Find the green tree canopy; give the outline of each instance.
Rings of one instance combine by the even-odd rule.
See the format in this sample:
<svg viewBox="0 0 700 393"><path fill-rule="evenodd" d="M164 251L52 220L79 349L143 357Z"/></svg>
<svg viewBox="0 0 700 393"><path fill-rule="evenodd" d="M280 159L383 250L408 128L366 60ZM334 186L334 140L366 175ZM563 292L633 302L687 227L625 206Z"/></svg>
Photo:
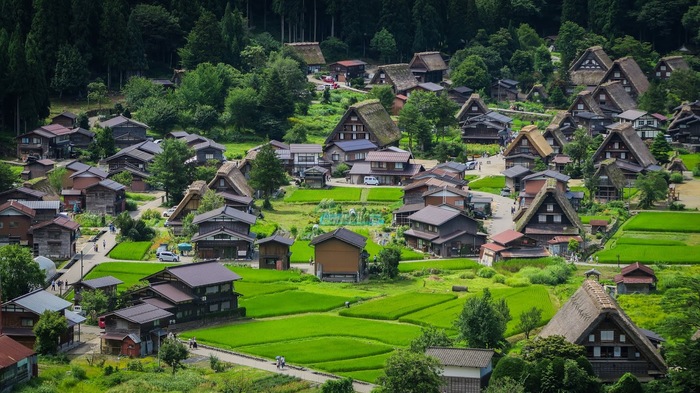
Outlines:
<svg viewBox="0 0 700 393"><path fill-rule="evenodd" d="M639 192L638 208L643 209L647 209L653 206L654 202L664 199L668 191L668 184L661 170L656 172L649 172L645 174L640 173L636 179L635 186Z"/></svg>
<svg viewBox="0 0 700 393"><path fill-rule="evenodd" d="M368 95L367 94L368 98L373 98L378 99L387 112L391 113L393 107L395 95L394 95L392 87L388 85L373 86Z"/></svg>
<svg viewBox="0 0 700 393"><path fill-rule="evenodd" d="M174 102L172 94L161 96L156 96L145 99L141 108L137 113L137 119L147 124L149 128L163 135L171 130L178 123L178 109Z"/></svg>
<svg viewBox="0 0 700 393"><path fill-rule="evenodd" d="M424 354L400 349L387 359L386 364L384 369L385 375L379 377L378 385L388 392L415 393L440 393L440 387L443 383L440 373L442 367L436 358L429 357Z"/></svg>
<svg viewBox="0 0 700 393"><path fill-rule="evenodd" d="M527 340L529 340L530 336L530 332L534 329L540 324L541 320L542 310L536 307L532 307L532 308L524 312L522 312L519 318L518 328L522 330L525 334Z"/></svg>
<svg viewBox="0 0 700 393"><path fill-rule="evenodd" d="M469 346L476 348L499 348L503 345L507 322L511 319L508 307L505 303L505 299L493 300L490 291L486 287L481 297L471 297L466 301L462 311L455 322L455 326L459 333L459 338L466 341Z"/></svg>
<svg viewBox="0 0 700 393"><path fill-rule="evenodd" d="M384 63L390 63L391 59L396 54L397 50L396 42L393 36L386 28L382 28L381 30L376 33L370 42L370 48L376 52L380 53L381 59Z"/></svg>
<svg viewBox="0 0 700 393"><path fill-rule="evenodd" d="M50 310L46 310L41 315L33 330L36 336L35 349L37 352L43 355L55 355L58 351L58 341L60 336L64 334L67 328L67 323L66 319L62 313Z"/></svg>
<svg viewBox="0 0 700 393"><path fill-rule="evenodd" d="M58 92L61 97L64 92L75 93L86 86L89 74L87 63L76 47L72 45L63 45L59 50L57 56L57 63L56 61L54 76L51 82L51 87Z"/></svg>
<svg viewBox="0 0 700 393"><path fill-rule="evenodd" d="M421 335L410 342L410 350L417 353L424 353L428 347L450 347L453 345L453 341L447 334L444 329L439 329L433 326L430 326L421 328Z"/></svg>
<svg viewBox="0 0 700 393"><path fill-rule="evenodd" d="M586 356L585 347L570 343L562 336L555 335L542 338L538 338L525 344L522 351L523 359L530 361L534 361L544 359L552 359L556 357L567 359L575 359L581 356Z"/></svg>
<svg viewBox="0 0 700 393"><path fill-rule="evenodd" d="M192 167L184 162L195 154L184 141L177 139L166 139L161 143L162 153L155 156L153 162L149 167L151 175L147 180L152 186L165 191L167 202L172 205L180 201L186 189L190 183L192 176L191 172Z"/></svg>
<svg viewBox="0 0 700 393"><path fill-rule="evenodd" d="M474 55L470 55L464 59L451 75L453 83L457 86L466 86L476 90L486 89L490 84L490 78L486 64L480 56Z"/></svg>
<svg viewBox="0 0 700 393"><path fill-rule="evenodd" d="M208 189L202 197L199 206L197 210L197 214L200 214L208 212L224 206L225 202L223 196L217 194L215 190Z"/></svg>
<svg viewBox="0 0 700 393"><path fill-rule="evenodd" d="M146 99L152 97L163 95L163 88L155 84L151 81L143 77L136 76L129 79L122 89L127 107L132 111L138 111L141 107Z"/></svg>
<svg viewBox="0 0 700 393"><path fill-rule="evenodd" d="M29 248L16 245L7 245L0 248L0 284L4 301L12 299L28 293L37 288L43 287L45 280L45 275L40 269L38 263L34 261L31 252Z"/></svg>
<svg viewBox="0 0 700 393"><path fill-rule="evenodd" d="M389 246L381 249L378 255L379 261L382 267L382 277L392 279L398 276L399 271L398 267L400 259L401 253L400 249L397 247Z"/></svg>
<svg viewBox="0 0 700 393"><path fill-rule="evenodd" d="M213 13L204 10L192 29L187 36L185 46L179 49L178 51L183 67L187 69L193 69L202 63L210 63L215 64L221 62L224 55L225 47L221 29L217 20Z"/></svg>
<svg viewBox="0 0 700 393"><path fill-rule="evenodd" d="M104 314L108 311L109 303L109 299L103 290L92 290L84 289L80 294L80 304L85 312L88 320L88 323L92 325L96 325L98 321L98 317Z"/></svg>
<svg viewBox="0 0 700 393"><path fill-rule="evenodd" d="M672 150L670 143L666 139L663 133L659 132L654 139L650 147L650 150L655 159L662 165L667 163L670 161L669 154Z"/></svg>
<svg viewBox="0 0 700 393"><path fill-rule="evenodd" d="M175 374L177 368L181 367L181 362L188 357L188 350L186 346L178 340L174 338L166 338L161 343L161 345L158 351L158 355L161 360L172 367L172 374Z"/></svg>
<svg viewBox="0 0 700 393"><path fill-rule="evenodd" d="M266 143L259 151L253 163L250 175L250 185L254 188L263 192L265 200L265 204L269 206L269 199L273 192L277 190L281 185L287 184L286 174L279 159L277 157L274 149L271 144Z"/></svg>
<svg viewBox="0 0 700 393"><path fill-rule="evenodd" d="M341 379L335 380L331 379L326 381L321 387L321 393L353 393L354 391L352 378L346 377Z"/></svg>
<svg viewBox="0 0 700 393"><path fill-rule="evenodd" d="M12 169L10 165L4 162L0 162L0 192L2 192L13 188L15 183L19 180L17 175Z"/></svg>

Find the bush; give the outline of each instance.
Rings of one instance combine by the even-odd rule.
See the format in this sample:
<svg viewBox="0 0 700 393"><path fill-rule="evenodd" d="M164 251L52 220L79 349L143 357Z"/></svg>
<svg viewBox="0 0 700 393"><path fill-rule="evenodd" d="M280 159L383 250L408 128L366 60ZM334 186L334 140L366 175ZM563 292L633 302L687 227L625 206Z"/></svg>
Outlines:
<svg viewBox="0 0 700 393"><path fill-rule="evenodd" d="M487 267L483 267L477 271L476 275L482 278L492 278L496 273L496 272L493 268Z"/></svg>
<svg viewBox="0 0 700 393"><path fill-rule="evenodd" d="M680 173L675 172L670 175L670 182L678 184L683 183L683 181L684 179L682 174Z"/></svg>
<svg viewBox="0 0 700 393"><path fill-rule="evenodd" d="M115 371L113 366L109 365L103 369L103 372L106 377L107 376L111 375Z"/></svg>
<svg viewBox="0 0 700 393"><path fill-rule="evenodd" d="M530 281L526 278L522 277L510 277L505 280L505 284L511 287L526 287L530 285Z"/></svg>
<svg viewBox="0 0 700 393"><path fill-rule="evenodd" d="M459 278L462 279L474 279L475 277L475 273L472 271L468 271L470 272L467 272L460 274Z"/></svg>
<svg viewBox="0 0 700 393"><path fill-rule="evenodd" d="M132 371L143 372L144 370L143 364L138 360L132 360L128 362L127 366L127 370Z"/></svg>
<svg viewBox="0 0 700 393"><path fill-rule="evenodd" d="M144 220L155 219L160 219L161 217L161 213L154 209L148 209L143 212L141 216Z"/></svg>
<svg viewBox="0 0 700 393"><path fill-rule="evenodd" d="M681 203L676 202L672 202L669 206L669 210L674 211L681 211L685 210L685 205Z"/></svg>
<svg viewBox="0 0 700 393"><path fill-rule="evenodd" d="M345 176L345 174L350 168L345 162L341 163L337 166L335 171L333 171L332 176L332 177L337 178L341 178Z"/></svg>
<svg viewBox="0 0 700 393"><path fill-rule="evenodd" d="M529 280L531 284L537 284L554 285L561 284L567 281L572 268L564 263L558 263L553 265L548 266L543 269L539 269L534 267L526 267L520 270L517 276L523 277Z"/></svg>
<svg viewBox="0 0 700 393"><path fill-rule="evenodd" d="M85 370L79 366L75 365L71 365L71 374L74 378L78 380L82 380L86 379L87 375Z"/></svg>
<svg viewBox="0 0 700 393"><path fill-rule="evenodd" d="M506 278L504 275L500 274L495 274L492 278L492 280L496 283L501 283L501 284L505 283Z"/></svg>
<svg viewBox="0 0 700 393"><path fill-rule="evenodd" d="M125 205L126 210L129 211L136 211L138 208L137 202L127 199Z"/></svg>

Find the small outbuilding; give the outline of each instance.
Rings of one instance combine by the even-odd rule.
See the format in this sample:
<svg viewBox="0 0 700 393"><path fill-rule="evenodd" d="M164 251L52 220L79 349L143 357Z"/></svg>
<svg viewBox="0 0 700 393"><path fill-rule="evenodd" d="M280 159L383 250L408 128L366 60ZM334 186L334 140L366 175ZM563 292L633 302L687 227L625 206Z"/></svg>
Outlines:
<svg viewBox="0 0 700 393"><path fill-rule="evenodd" d="M53 277L55 277L57 273L56 264L50 259L46 257L42 256L38 256L33 259L38 264L40 269L45 275L45 283L48 284L52 281Z"/></svg>
<svg viewBox="0 0 700 393"><path fill-rule="evenodd" d="M304 183L310 188L318 189L325 188L328 180L330 177L330 173L329 169L318 166L314 166L304 170L302 173L303 175Z"/></svg>
<svg viewBox="0 0 700 393"><path fill-rule="evenodd" d="M436 358L443 367L442 377L445 384L441 387L441 392L452 393L472 392L477 393L486 387L488 379L492 372L492 359L495 351L488 349L459 348L429 347L426 351L426 355Z"/></svg>
<svg viewBox="0 0 700 393"><path fill-rule="evenodd" d="M290 248L294 243L294 239L278 234L274 234L274 235L255 241L259 248L259 269L265 269L288 270L290 267L290 263L291 255Z"/></svg>
<svg viewBox="0 0 700 393"><path fill-rule="evenodd" d="M636 263L626 266L621 269L621 273L615 276L614 280L617 286L617 294L638 293L642 293L646 294L652 291L656 288L657 278L653 270L649 267L643 264L636 262Z"/></svg>
<svg viewBox="0 0 700 393"><path fill-rule="evenodd" d="M341 227L331 232L325 233L314 238L309 244L315 248L314 252L315 258L314 273L320 278L325 281L343 281L358 282L362 280L365 274L368 255L364 249L367 241L366 237Z"/></svg>
<svg viewBox="0 0 700 393"><path fill-rule="evenodd" d="M0 392L12 391L14 386L28 381L32 378L38 376L38 362L36 353L32 350L14 340L8 336L0 334Z"/></svg>

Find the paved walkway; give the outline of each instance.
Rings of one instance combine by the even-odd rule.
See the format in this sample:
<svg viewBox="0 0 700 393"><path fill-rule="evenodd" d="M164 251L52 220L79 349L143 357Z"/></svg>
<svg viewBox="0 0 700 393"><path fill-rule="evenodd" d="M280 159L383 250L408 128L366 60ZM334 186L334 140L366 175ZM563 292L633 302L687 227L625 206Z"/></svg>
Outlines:
<svg viewBox="0 0 700 393"><path fill-rule="evenodd" d="M242 365L274 373L290 375L305 380L322 384L327 380L338 379L339 377L308 369L287 364L284 369L277 369L276 364L271 360L247 356L206 346L200 344L198 349L190 349L191 354L207 357L213 355L226 362ZM369 393L376 386L368 383L355 382L353 385L356 392Z"/></svg>

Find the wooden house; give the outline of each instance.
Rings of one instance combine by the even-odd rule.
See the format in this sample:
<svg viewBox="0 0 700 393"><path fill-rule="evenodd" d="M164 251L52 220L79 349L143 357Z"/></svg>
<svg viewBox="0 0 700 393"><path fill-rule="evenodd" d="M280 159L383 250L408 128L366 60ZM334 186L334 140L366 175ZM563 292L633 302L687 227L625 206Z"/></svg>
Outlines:
<svg viewBox="0 0 700 393"><path fill-rule="evenodd" d="M48 159L40 159L42 160L30 161L24 164L24 169L21 174L22 180L29 180L37 178L46 176L46 173L53 169L55 166L55 161Z"/></svg>
<svg viewBox="0 0 700 393"><path fill-rule="evenodd" d="M468 216L461 210L429 205L408 217L410 224L410 229L404 232L404 236L409 247L441 257L457 257L469 254L485 243L485 235L478 232L478 225L476 220Z"/></svg>
<svg viewBox="0 0 700 393"><path fill-rule="evenodd" d="M456 103L461 106L467 101L474 92L474 90L468 87L464 86L456 86L458 87L453 87L448 90L448 98L449 98Z"/></svg>
<svg viewBox="0 0 700 393"><path fill-rule="evenodd" d="M17 201L21 204L33 210L35 214L32 220L32 225L37 224L46 221L54 220L53 219L58 216L61 210L61 202L57 200L53 200L51 201Z"/></svg>
<svg viewBox="0 0 700 393"><path fill-rule="evenodd" d="M0 205L0 246L12 244L18 244L24 246L31 246L33 243L29 231L36 213L34 210L19 202L20 201L10 200Z"/></svg>
<svg viewBox="0 0 700 393"><path fill-rule="evenodd" d="M319 73L322 66L324 66L326 62L318 42L296 42L294 43L285 43L285 45L292 49L303 59L307 66L307 74L312 74Z"/></svg>
<svg viewBox="0 0 700 393"><path fill-rule="evenodd" d="M70 135L73 131L71 129L59 124L49 124L51 125L42 126L16 137L17 145L17 157L24 161L31 159L54 158L60 159L69 158L71 153L70 142Z"/></svg>
<svg viewBox="0 0 700 393"><path fill-rule="evenodd" d="M160 343L164 340L169 326L175 314L150 304L145 303L116 310L103 316L105 323L105 331L101 338L101 353L106 354L133 357L141 357L158 351Z"/></svg>
<svg viewBox="0 0 700 393"><path fill-rule="evenodd" d="M535 84L530 90L527 94L526 99L528 101L539 103L543 103L547 102L549 95L546 90L542 84Z"/></svg>
<svg viewBox="0 0 700 393"><path fill-rule="evenodd" d="M143 142L147 140L146 133L148 126L145 124L129 118L120 115L111 119L100 122L100 127L110 129L117 148L122 148Z"/></svg>
<svg viewBox="0 0 700 393"><path fill-rule="evenodd" d="M639 173L650 171L656 171L662 169L656 164L656 160L640 137L629 123L619 123L609 128L610 132L592 157L594 163L597 164L607 159L613 158L617 159L615 163L623 172L628 180L634 181Z"/></svg>
<svg viewBox="0 0 700 393"><path fill-rule="evenodd" d="M221 165L213 179L209 182L208 187L224 197L227 205L231 206L239 210L245 211L249 211L253 202L254 191L238 167L237 163L233 161L227 161Z"/></svg>
<svg viewBox="0 0 700 393"><path fill-rule="evenodd" d="M29 228L29 233L32 237L33 245L33 252L34 256L43 256L56 259L67 260L71 259L77 252L77 241L80 236L80 224L65 216L60 215L52 220L43 222L36 224Z"/></svg>
<svg viewBox="0 0 700 393"><path fill-rule="evenodd" d="M613 121L609 118L601 114L584 111L575 113L574 117L579 128L585 129L589 135L594 137L600 134L608 134L608 127Z"/></svg>
<svg viewBox="0 0 700 393"><path fill-rule="evenodd" d="M105 276L103 277L87 280L80 280L77 282L72 284L74 291L74 300L76 304L80 304L84 291L100 291L108 298L111 305L114 306L118 294L117 291L117 286L124 282L112 276Z"/></svg>
<svg viewBox="0 0 700 393"><path fill-rule="evenodd" d="M349 172L350 183L355 184L363 184L365 176L375 176L381 185L400 185L408 179L424 169L422 165L411 162L411 153L404 151L391 151L383 150L377 151L369 152L364 162L355 163Z"/></svg>
<svg viewBox="0 0 700 393"><path fill-rule="evenodd" d="M456 188L461 190L462 187L445 180L438 177L426 177L411 182L403 187L404 194L403 199L404 204L424 203L424 193L434 190L448 188Z"/></svg>
<svg viewBox="0 0 700 393"><path fill-rule="evenodd" d="M674 71L681 70L689 70L690 68L686 61L682 56L667 56L660 59L657 63L654 69L654 76L658 79L665 80L669 78Z"/></svg>
<svg viewBox="0 0 700 393"><path fill-rule="evenodd" d="M425 205L422 201L417 203L407 204L402 205L399 209L392 211L392 226L409 226L410 224L409 216L417 212L425 207Z"/></svg>
<svg viewBox="0 0 700 393"><path fill-rule="evenodd" d="M370 81L369 85L378 86L387 85L391 86L395 95L400 94L406 95L418 86L418 82L412 72L408 64L403 63L401 64L396 64L380 65Z"/></svg>
<svg viewBox="0 0 700 393"><path fill-rule="evenodd" d="M434 188L424 192L422 196L425 205L438 206L442 205L451 207L461 211L467 210L470 202L470 195L467 191L454 187L448 186L441 189L439 188Z"/></svg>
<svg viewBox="0 0 700 393"><path fill-rule="evenodd" d="M442 367L441 377L444 382L440 389L444 392L481 392L487 386L492 370L492 359L494 355L494 351L490 349L458 348L428 347L426 350L426 355L437 359Z"/></svg>
<svg viewBox="0 0 700 393"><path fill-rule="evenodd" d="M616 158L610 158L600 162L597 167L594 177L598 178L598 187L594 198L600 203L606 203L611 201L623 199L623 194L624 188L629 186L627 179L624 173L616 164Z"/></svg>
<svg viewBox="0 0 700 393"><path fill-rule="evenodd" d="M105 159L109 168L109 176L111 177L124 171L129 171L132 175L132 181L129 187L132 191L141 192L149 190L150 186L145 180L150 177L149 166L154 160L156 155L163 153L160 145L149 140L123 148L115 154Z"/></svg>
<svg viewBox="0 0 700 393"><path fill-rule="evenodd" d="M636 101L638 97L647 91L649 87L649 81L636 62L632 57L627 56L615 60L612 65L603 78L601 82L602 83L613 81L620 81L625 91Z"/></svg>
<svg viewBox="0 0 700 393"><path fill-rule="evenodd" d="M32 378L38 376L38 359L35 352L6 335L0 333L0 391L4 392L9 391L13 391L14 387L27 382Z"/></svg>
<svg viewBox="0 0 700 393"><path fill-rule="evenodd" d="M84 150L89 149L94 139L95 133L92 131L88 130L78 127L71 129L72 132L69 134L70 148L70 155L74 157L78 148Z"/></svg>
<svg viewBox="0 0 700 393"><path fill-rule="evenodd" d="M533 168L535 164L535 160L539 157L546 165L553 152L552 148L547 142L534 124L522 128L511 143L506 148L503 152L503 156L505 160L506 169L516 165L520 165L526 168Z"/></svg>
<svg viewBox="0 0 700 393"><path fill-rule="evenodd" d="M640 293L647 294L650 292L655 290L658 279L655 275L654 270L647 266L638 262L621 268L621 273L615 276L614 280L617 286L617 294L623 294Z"/></svg>
<svg viewBox="0 0 700 393"><path fill-rule="evenodd" d="M358 139L360 140L338 141L334 141L324 147L324 157L325 161L330 162L333 172L342 162L350 166L354 165L355 163L364 161L369 152L378 150L378 146L366 139Z"/></svg>
<svg viewBox="0 0 700 393"><path fill-rule="evenodd" d="M502 260L514 259L539 258L550 256L548 250L537 242L534 238L527 236L520 232L510 229L491 236L490 242L481 245L479 252L479 263L486 266L490 266Z"/></svg>
<svg viewBox="0 0 700 393"><path fill-rule="evenodd" d="M463 104L458 112L455 117L460 124L468 120L473 117L481 115L484 115L492 111L485 105L479 94L473 93Z"/></svg>
<svg viewBox="0 0 700 393"><path fill-rule="evenodd" d="M318 166L313 166L302 171L302 177L305 185L310 188L318 189L325 188L327 182L330 178L330 173L329 169Z"/></svg>
<svg viewBox="0 0 700 393"><path fill-rule="evenodd" d="M571 254L579 250L569 251L569 245L571 240L575 240L579 245L584 242L581 236L568 235L570 236L556 236L551 239L547 242L547 247L549 251L551 256L560 256L562 257L571 256Z"/></svg>
<svg viewBox="0 0 700 393"><path fill-rule="evenodd" d="M119 183L109 179L103 180L84 189L85 199L85 210L95 213L102 214L117 215L126 209L126 194L125 196L126 187Z"/></svg>
<svg viewBox="0 0 700 393"><path fill-rule="evenodd" d="M677 108L671 121L668 127L667 132L672 138L674 142L686 143L692 145L696 145L700 144L700 102L697 101L693 103L686 103ZM698 151L697 147L691 150Z"/></svg>
<svg viewBox="0 0 700 393"><path fill-rule="evenodd" d="M201 325L207 323L210 318L231 318L240 315L238 304L239 293L235 292L234 282L242 278L215 260L170 266L143 279L148 282L148 286L132 292L133 301L147 303L172 313L174 317L169 322L171 328L177 329L179 324L196 321Z"/></svg>
<svg viewBox="0 0 700 393"><path fill-rule="evenodd" d="M195 153L195 157L191 161L198 165L204 165L211 161L216 161L221 162L225 160L224 153L227 147L207 138L205 141L194 144L192 147Z"/></svg>
<svg viewBox="0 0 700 393"><path fill-rule="evenodd" d="M69 111L65 111L51 118L51 124L57 124L67 128L73 128L77 127L77 123L78 117L77 115Z"/></svg>
<svg viewBox="0 0 700 393"><path fill-rule="evenodd" d="M509 126L511 119L504 115L499 114L496 112L490 112L487 114L473 117L463 123L461 127L462 131L461 136L463 143L496 144L503 146L507 143L511 135Z"/></svg>
<svg viewBox="0 0 700 393"><path fill-rule="evenodd" d="M570 178L569 176L559 172L551 170L546 170L529 174L522 177L521 182L522 187L518 196L516 203L520 209L526 208L530 205L537 194L546 184L549 179L553 179L558 190L565 193L567 189L567 185Z"/></svg>
<svg viewBox="0 0 700 393"><path fill-rule="evenodd" d="M322 234L314 238L310 241L309 245L314 247L314 274L324 281L340 281L361 282L367 273L366 268L368 254L364 249L368 238L342 227L330 232Z"/></svg>
<svg viewBox="0 0 700 393"><path fill-rule="evenodd" d="M253 250L253 243L255 239L255 233L250 232L250 227L256 223L256 216L241 211L229 206L224 206L208 212L196 215L191 223L199 226L198 232L190 240L195 244L197 256L202 259L212 258L229 259L249 259Z"/></svg>
<svg viewBox="0 0 700 393"><path fill-rule="evenodd" d="M82 190L70 189L63 189L61 192L61 196L63 200L63 206L64 210L68 212L77 213L82 211L85 205L84 196Z"/></svg>
<svg viewBox="0 0 700 393"><path fill-rule="evenodd" d="M66 328L61 334L58 341L59 349L65 348L75 343L75 328L87 319L67 309L73 304L42 289L38 289L2 303L2 333L28 348L33 349L36 341L36 336L33 329L42 314L46 311L50 311L64 317L66 321Z"/></svg>
<svg viewBox="0 0 700 393"><path fill-rule="evenodd" d="M593 113L602 117L606 116L605 115L595 99L592 90L583 90L578 93L572 102L568 110L575 118L579 113L586 112Z"/></svg>
<svg viewBox="0 0 700 393"><path fill-rule="evenodd" d="M599 85L607 72L612 67L613 62L606 53L601 46L593 46L585 50L574 62L569 69L569 78L574 86L587 86L591 87Z"/></svg>
<svg viewBox="0 0 700 393"><path fill-rule="evenodd" d="M605 233L609 224L608 219L593 219L589 221L589 225L591 226L591 233L594 234L601 233Z"/></svg>
<svg viewBox="0 0 700 393"><path fill-rule="evenodd" d="M288 270L290 267L291 253L290 248L294 243L294 239L277 233L273 235L256 241L255 244L258 245L259 263L259 269L265 269Z"/></svg>
<svg viewBox="0 0 700 393"><path fill-rule="evenodd" d="M557 111L554 117L550 123L546 128L551 130L558 129L564 136L567 141L571 139L573 135L577 128L576 120L570 112L564 111Z"/></svg>
<svg viewBox="0 0 700 393"><path fill-rule="evenodd" d="M330 167L330 163L326 162L323 158L323 147L319 144L290 144L289 153L290 153L291 173L296 176L300 176L306 169L316 166L326 167Z"/></svg>
<svg viewBox="0 0 700 393"><path fill-rule="evenodd" d="M552 127L548 126L542 134L547 143L552 149L554 155L563 154L564 152L564 148L569 141L560 129L559 127Z"/></svg>
<svg viewBox="0 0 700 393"><path fill-rule="evenodd" d="M617 115L617 118L620 123L630 123L632 126L642 139L653 139L660 133L665 133L661 126L659 118L645 111L631 109Z"/></svg>
<svg viewBox="0 0 700 393"><path fill-rule="evenodd" d="M464 175L463 175L448 168L440 167L436 166L428 170L419 172L406 181L406 184L410 184L418 182L422 180L431 178L433 179L440 180L458 188L464 187L468 182L464 180Z"/></svg>
<svg viewBox="0 0 700 393"><path fill-rule="evenodd" d="M510 79L499 79L490 86L490 96L492 100L499 101L518 101L519 99L518 81Z"/></svg>
<svg viewBox="0 0 700 393"><path fill-rule="evenodd" d="M519 165L514 165L501 172L505 177L505 187L509 188L511 195L517 195L521 191L522 185L522 178L532 173L531 169L518 164Z"/></svg>
<svg viewBox="0 0 700 393"><path fill-rule="evenodd" d="M290 157L291 159L290 146L287 144L276 140L272 140L267 143L273 148L277 157L280 161L284 169L291 174L291 170ZM257 156L257 154L264 145L259 145L246 152L246 156L239 162L238 167L247 180L250 176L250 172L253 162Z"/></svg>
<svg viewBox="0 0 700 393"><path fill-rule="evenodd" d="M109 174L100 168L89 166L84 169L79 170L69 176L69 179L71 183L71 188L80 190L84 190L102 181L106 180Z"/></svg>
<svg viewBox="0 0 700 393"><path fill-rule="evenodd" d="M338 82L344 82L348 85L352 79L364 77L365 72L365 68L368 64L360 60L343 60L328 65L328 68L333 79Z"/></svg>
<svg viewBox="0 0 700 393"><path fill-rule="evenodd" d="M566 197L565 193L560 190L555 179L548 179L546 184L542 187L528 207L515 223L515 230L533 238L537 241L539 245L546 245L548 241L557 236L576 236L583 232L584 228L579 217L576 212L571 203Z"/></svg>
<svg viewBox="0 0 700 393"><path fill-rule="evenodd" d="M607 293L599 283L593 280L586 280L582 285L541 331L538 337L562 336L569 342L584 346L586 350L586 358L590 361L595 375L603 381L610 382L617 381L624 373L631 373L642 382L663 377L667 371L667 366L657 349Z"/></svg>
<svg viewBox="0 0 700 393"><path fill-rule="evenodd" d="M603 117L611 121L619 114L628 110L636 108L636 103L621 83L620 81L611 81L600 85L592 92L585 90L579 93L569 107L570 112L576 114L583 112L590 112Z"/></svg>
<svg viewBox="0 0 700 393"><path fill-rule="evenodd" d="M10 200L25 201L41 201L47 195L44 192L25 187L23 186L0 192L0 203L4 203Z"/></svg>
<svg viewBox="0 0 700 393"><path fill-rule="evenodd" d="M432 52L423 52L415 53L409 64L410 69L419 83L425 83L427 82L438 83L442 82L444 75L448 68L440 53L434 51Z"/></svg>
<svg viewBox="0 0 700 393"><path fill-rule="evenodd" d="M380 148L396 145L401 138L401 132L391 118L379 101L375 99L370 99L354 104L350 106L334 129L326 139L325 144L328 145L333 142L356 140L364 139L368 140L376 145Z"/></svg>
<svg viewBox="0 0 700 393"><path fill-rule="evenodd" d="M183 198L177 206L166 222L166 226L172 229L175 234L177 235L181 234L182 228L182 221L190 212L196 212L199 207L201 199L209 188L207 187L207 183L202 180L197 180L188 186L188 187Z"/></svg>

